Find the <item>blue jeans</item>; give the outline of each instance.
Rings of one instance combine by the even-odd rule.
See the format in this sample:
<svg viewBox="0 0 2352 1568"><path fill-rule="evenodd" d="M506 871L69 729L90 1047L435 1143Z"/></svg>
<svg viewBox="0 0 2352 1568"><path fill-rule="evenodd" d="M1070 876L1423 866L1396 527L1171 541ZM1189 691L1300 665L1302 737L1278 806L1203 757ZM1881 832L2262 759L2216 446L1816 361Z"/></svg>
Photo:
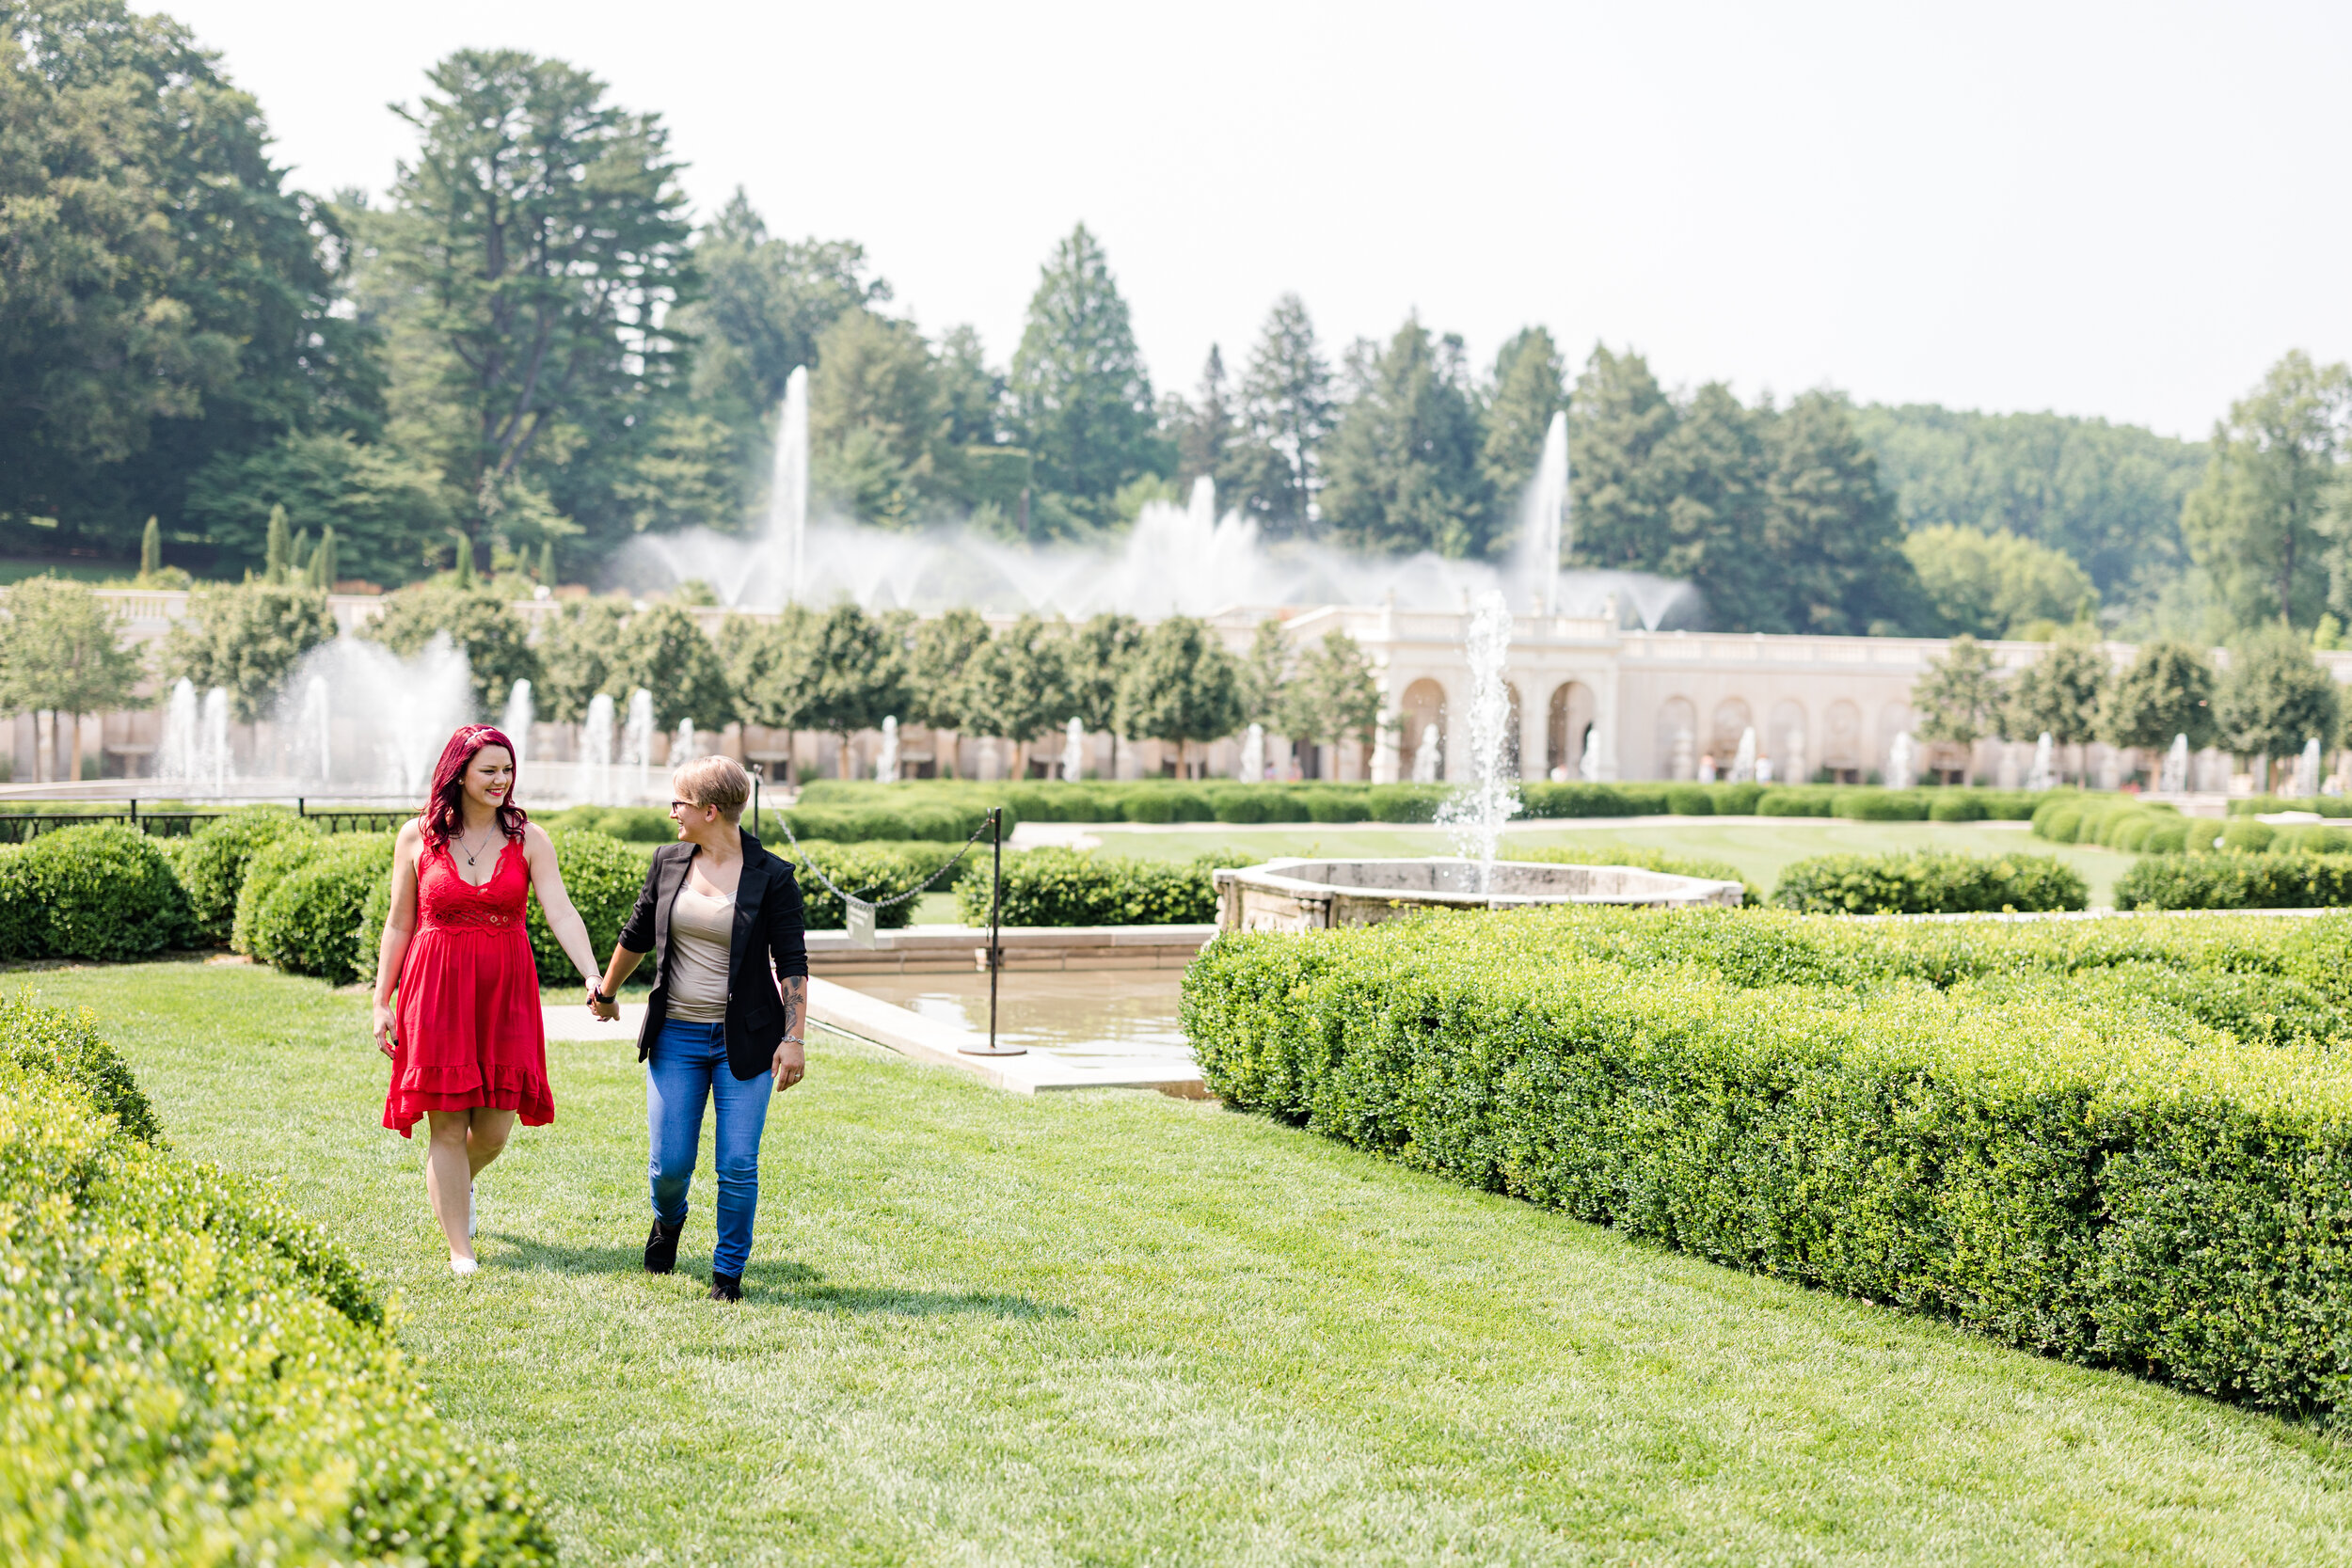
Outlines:
<svg viewBox="0 0 2352 1568"><path fill-rule="evenodd" d="M750 1255L758 1191L758 1151L773 1082L771 1072L739 1081L728 1066L722 1023L665 1021L647 1062L647 1103L650 1142L649 1172L653 1212L666 1226L680 1226L687 1217L689 1190L695 1165L706 1098L715 1101L716 1237L711 1266L716 1274L740 1277Z"/></svg>

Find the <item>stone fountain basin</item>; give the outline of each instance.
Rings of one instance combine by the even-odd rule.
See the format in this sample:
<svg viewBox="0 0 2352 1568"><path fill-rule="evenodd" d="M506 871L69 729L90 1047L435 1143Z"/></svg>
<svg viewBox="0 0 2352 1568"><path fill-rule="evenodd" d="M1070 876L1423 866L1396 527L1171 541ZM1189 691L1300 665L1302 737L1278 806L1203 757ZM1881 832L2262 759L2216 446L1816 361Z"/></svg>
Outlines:
<svg viewBox="0 0 2352 1568"><path fill-rule="evenodd" d="M1494 862L1484 891L1480 891L1480 863L1454 857L1384 859L1287 859L1216 872L1220 929L1293 931L1369 926L1418 908L1519 909L1569 903L1681 908L1740 906L1745 894L1741 884L1618 866Z"/></svg>

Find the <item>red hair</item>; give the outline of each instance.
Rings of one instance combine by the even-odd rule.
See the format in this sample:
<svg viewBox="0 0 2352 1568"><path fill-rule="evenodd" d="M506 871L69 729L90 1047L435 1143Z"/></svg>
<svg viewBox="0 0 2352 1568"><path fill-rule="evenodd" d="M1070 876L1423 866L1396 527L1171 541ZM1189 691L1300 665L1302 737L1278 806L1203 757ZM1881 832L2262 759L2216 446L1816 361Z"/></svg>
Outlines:
<svg viewBox="0 0 2352 1568"><path fill-rule="evenodd" d="M419 817L424 839L429 846L442 847L458 832L462 819L462 778L475 754L487 746L505 748L512 762L516 755L512 742L502 732L491 725L464 725L452 734L435 768L431 790ZM506 798L496 809L497 821L508 839L520 839L528 816L514 801L514 790L511 784Z"/></svg>

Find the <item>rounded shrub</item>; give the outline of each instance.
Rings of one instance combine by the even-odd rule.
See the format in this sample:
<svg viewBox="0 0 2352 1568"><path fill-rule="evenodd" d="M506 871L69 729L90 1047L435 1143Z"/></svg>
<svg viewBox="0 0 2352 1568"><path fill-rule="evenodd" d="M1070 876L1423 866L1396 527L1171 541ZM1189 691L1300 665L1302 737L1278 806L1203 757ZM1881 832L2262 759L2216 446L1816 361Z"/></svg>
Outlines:
<svg viewBox="0 0 2352 1568"><path fill-rule="evenodd" d="M1720 816L1750 816L1758 814L1758 805L1766 787L1750 782L1716 784L1714 814Z"/></svg>
<svg viewBox="0 0 2352 1568"><path fill-rule="evenodd" d="M549 833L566 894L587 927L591 946L599 962L608 959L644 886L655 847L638 842L626 842L596 832L561 832ZM553 935L534 890L528 901L527 925L535 964L544 984L564 985L575 975L572 963Z"/></svg>
<svg viewBox="0 0 2352 1568"><path fill-rule="evenodd" d="M1939 789L1931 792L1928 816L1932 820L1942 822L1972 822L1985 819L1986 812L1983 800L1973 791L1962 789Z"/></svg>
<svg viewBox="0 0 2352 1568"><path fill-rule="evenodd" d="M2279 831L2271 825L2241 818L2233 818L2222 824L2217 835L2225 848L2249 853L2260 853L2268 849Z"/></svg>
<svg viewBox="0 0 2352 1568"><path fill-rule="evenodd" d="M189 929L189 901L163 847L138 831L118 823L70 827L43 834L0 861L0 937L17 957L58 957L110 961L145 958L185 940Z"/></svg>
<svg viewBox="0 0 2352 1568"><path fill-rule="evenodd" d="M239 953L254 957L253 932L261 909L278 883L318 853L326 835L295 834L265 843L250 857L239 892L231 928L230 946Z"/></svg>
<svg viewBox="0 0 2352 1568"><path fill-rule="evenodd" d="M1775 786L1764 790L1754 807L1755 815L1769 816L1828 816L1836 791L1826 787L1804 785L1800 786Z"/></svg>
<svg viewBox="0 0 2352 1568"><path fill-rule="evenodd" d="M1856 788L1850 787L1836 790L1833 797L1829 815L1845 819L1884 821L1928 819L1930 804L1926 792L1913 789Z"/></svg>
<svg viewBox="0 0 2352 1568"><path fill-rule="evenodd" d="M225 945L230 940L239 894L251 860L264 847L287 836L317 834L320 825L282 807L265 806L236 810L212 821L174 846L174 861L190 904L195 941L208 945Z"/></svg>
<svg viewBox="0 0 2352 1568"><path fill-rule="evenodd" d="M1362 791L1334 789L1326 787L1308 791L1306 803L1309 819L1317 822L1359 822L1369 819L1370 806Z"/></svg>
<svg viewBox="0 0 2352 1568"><path fill-rule="evenodd" d="M1706 786L1693 784L1670 784L1665 791L1668 810L1673 815L1696 816L1716 815L1716 794Z"/></svg>
<svg viewBox="0 0 2352 1568"><path fill-rule="evenodd" d="M2068 800L2058 804L2045 816L2037 810L2033 831L2035 834L2053 843L2069 844L2076 842L2084 815L2083 809L2079 801Z"/></svg>
<svg viewBox="0 0 2352 1568"><path fill-rule="evenodd" d="M1443 785L1433 784L1400 783L1374 785L1365 793L1369 819L1392 823L1423 823L1433 821L1450 793Z"/></svg>
<svg viewBox="0 0 2352 1568"><path fill-rule="evenodd" d="M1248 787L1219 790L1213 799L1216 821L1240 824L1258 823L1276 819L1269 810L1270 805L1279 811L1279 800L1271 801L1267 799L1278 792Z"/></svg>
<svg viewBox="0 0 2352 1568"><path fill-rule="evenodd" d="M248 934L252 957L289 973L317 976L335 986L346 985L373 971L373 948L363 951L363 914L375 887L389 884L394 842L392 833L334 835L322 839L313 855L275 883L255 911Z"/></svg>
<svg viewBox="0 0 2352 1568"><path fill-rule="evenodd" d="M2199 826L2193 819L2183 818L2176 820L2152 822L2146 833L2142 835L2138 847L2142 854L2178 854L2186 851L2192 833L2198 831Z"/></svg>

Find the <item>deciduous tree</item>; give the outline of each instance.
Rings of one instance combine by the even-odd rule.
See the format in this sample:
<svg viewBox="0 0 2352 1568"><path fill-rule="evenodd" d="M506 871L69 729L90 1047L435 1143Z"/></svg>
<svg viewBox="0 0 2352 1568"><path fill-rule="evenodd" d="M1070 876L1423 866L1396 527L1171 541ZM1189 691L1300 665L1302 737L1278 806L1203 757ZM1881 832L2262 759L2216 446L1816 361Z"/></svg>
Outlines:
<svg viewBox="0 0 2352 1568"><path fill-rule="evenodd" d="M2133 663L2117 676L2107 689L2101 715L2100 735L2111 744L2155 752L2169 748L2176 736L2185 736L2191 750L2201 750L2214 742L2217 733L2214 706L2215 676L2201 651L2185 642L2161 641L2140 646Z"/></svg>
<svg viewBox="0 0 2352 1568"><path fill-rule="evenodd" d="M534 701L540 701L541 664L529 641L529 628L502 596L485 586L463 587L447 580L418 584L385 596L378 618L361 626L361 635L382 643L404 657L413 657L443 633L467 656L477 715L500 714L516 679L534 681Z"/></svg>
<svg viewBox="0 0 2352 1568"><path fill-rule="evenodd" d="M961 687L965 727L977 733L996 736L1014 743L1009 776L1022 777L1026 744L1073 716L1074 708L1066 679L1071 647L1059 628L1032 614L1025 614L974 653Z"/></svg>
<svg viewBox="0 0 2352 1568"><path fill-rule="evenodd" d="M2051 642L2041 657L2020 673L2008 690L2008 731L2019 737L2048 733L2058 746L2083 746L2097 736L2102 699L2110 673L2107 658L2087 635L2069 635Z"/></svg>
<svg viewBox="0 0 2352 1568"><path fill-rule="evenodd" d="M1120 681L1117 729L1133 738L1153 738L1177 744L1180 772L1189 774L1188 744L1213 740L1232 733L1242 723L1237 664L1206 624L1188 616L1172 616L1149 628Z"/></svg>
<svg viewBox="0 0 2352 1568"><path fill-rule="evenodd" d="M632 614L623 626L613 648L603 689L621 703L640 687L652 694L657 726L674 731L682 720L691 719L698 730L717 730L737 720L739 704L719 650L702 631L693 616L676 604L661 603Z"/></svg>
<svg viewBox="0 0 2352 1568"><path fill-rule="evenodd" d="M265 715L274 705L285 679L305 653L338 635L325 592L306 586L273 584L258 580L236 585L199 586L191 595L184 616L169 629L164 657L167 675L189 679L199 691L218 687L229 690L237 721L248 723Z"/></svg>
<svg viewBox="0 0 2352 1568"><path fill-rule="evenodd" d="M1282 729L1295 740L1337 747L1352 736L1368 745L1377 725L1380 706L1378 690L1368 657L1348 633L1336 628L1300 653L1296 671L1284 691Z"/></svg>
<svg viewBox="0 0 2352 1568"><path fill-rule="evenodd" d="M2277 362L2253 392L2233 404L2229 417L2216 425L2205 476L2186 499L2181 521L2191 551L2243 626L2273 621L2306 628L2315 626L2328 599L2328 541L2321 530L2332 491L2342 477L2352 409L2352 370L2342 364L2320 366L2299 350Z"/></svg>
<svg viewBox="0 0 2352 1568"><path fill-rule="evenodd" d="M2214 710L2221 743L2239 755L2276 761L2298 752L2309 739L2317 738L2324 749L2334 742L2340 726L2341 694L2333 678L2319 665L2303 635L2274 622L2251 633L2233 647L2229 668L2219 681ZM2266 787L2267 780L2257 777L2257 787Z"/></svg>
<svg viewBox="0 0 2352 1568"><path fill-rule="evenodd" d="M1978 740L1997 733L2003 707L2003 694L1991 654L1973 636L1962 635L1951 640L1943 657L1932 661L1912 689L1912 705L1917 717L1917 732L1922 739L1952 743L1967 749L1969 760L1963 764L1964 776L1973 772L1973 748Z"/></svg>
<svg viewBox="0 0 2352 1568"><path fill-rule="evenodd" d="M80 748L64 744L63 725L73 724L78 739L80 717L123 706L140 674L140 659L121 643L116 619L89 585L42 576L25 579L0 593L0 711L55 713L60 751L70 757Z"/></svg>
<svg viewBox="0 0 2352 1568"><path fill-rule="evenodd" d="M1946 525L1916 529L1903 539L1901 547L1945 630L1993 638L2019 635L2036 622L2065 625L2088 618L2098 603L2098 594L2088 573L2063 553L2016 534Z"/></svg>

